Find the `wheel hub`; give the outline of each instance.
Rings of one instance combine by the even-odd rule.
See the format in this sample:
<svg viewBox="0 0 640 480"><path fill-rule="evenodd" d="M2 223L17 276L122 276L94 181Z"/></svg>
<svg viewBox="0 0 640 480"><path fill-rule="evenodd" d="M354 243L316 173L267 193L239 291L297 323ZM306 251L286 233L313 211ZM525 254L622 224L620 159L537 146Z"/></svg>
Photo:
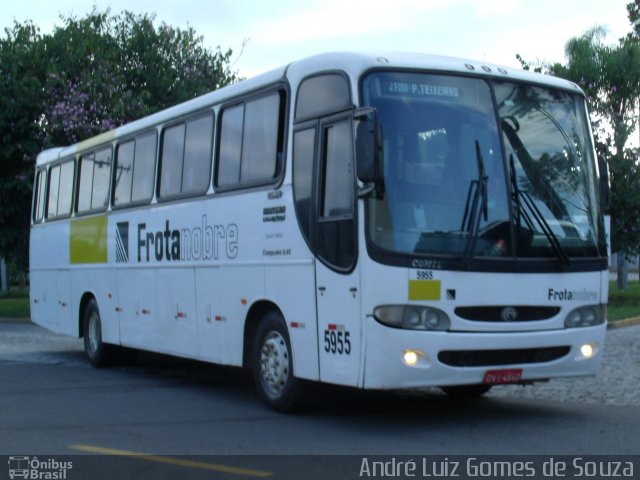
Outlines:
<svg viewBox="0 0 640 480"><path fill-rule="evenodd" d="M92 353L95 353L99 347L100 342L101 340L99 326L99 319L98 315L94 312L92 312L89 318L89 327L87 333L89 342L89 346Z"/></svg>
<svg viewBox="0 0 640 480"><path fill-rule="evenodd" d="M279 395L285 387L289 373L289 353L285 339L277 331L271 331L265 338L261 350L260 362L261 366L261 374L265 384L273 395Z"/></svg>

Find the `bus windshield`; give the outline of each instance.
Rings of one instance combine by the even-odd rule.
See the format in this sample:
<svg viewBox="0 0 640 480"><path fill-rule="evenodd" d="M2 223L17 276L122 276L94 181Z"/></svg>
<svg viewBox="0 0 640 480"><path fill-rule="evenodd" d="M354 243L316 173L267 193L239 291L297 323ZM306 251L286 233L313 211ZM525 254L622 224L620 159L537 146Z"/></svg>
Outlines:
<svg viewBox="0 0 640 480"><path fill-rule="evenodd" d="M553 257L568 263L573 257L598 257L604 244L602 227L598 223L599 207L596 187L597 181L584 103L578 95L525 84L491 82L480 78L400 72L376 72L367 76L363 84L364 101L377 109L383 133L384 163L384 194L369 197L367 209L369 238L375 246L390 252L413 255L446 255L468 260L480 257ZM494 107L494 95L498 106L497 113Z"/></svg>

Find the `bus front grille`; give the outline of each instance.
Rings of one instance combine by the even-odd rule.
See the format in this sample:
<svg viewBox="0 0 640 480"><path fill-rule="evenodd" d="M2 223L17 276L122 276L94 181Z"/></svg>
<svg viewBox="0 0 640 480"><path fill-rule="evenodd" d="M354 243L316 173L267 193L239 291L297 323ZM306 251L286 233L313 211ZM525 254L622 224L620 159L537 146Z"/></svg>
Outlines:
<svg viewBox="0 0 640 480"><path fill-rule="evenodd" d="M519 364L544 363L559 359L568 354L570 350L570 346L553 347L522 349L480 350L465 350L443 351L438 354L438 358L440 362L446 365L454 367L469 367L492 366Z"/></svg>
<svg viewBox="0 0 640 480"><path fill-rule="evenodd" d="M457 307L454 311L456 315L466 320L489 322L513 322L548 320L560 312L560 307L544 306L475 306L473 307Z"/></svg>

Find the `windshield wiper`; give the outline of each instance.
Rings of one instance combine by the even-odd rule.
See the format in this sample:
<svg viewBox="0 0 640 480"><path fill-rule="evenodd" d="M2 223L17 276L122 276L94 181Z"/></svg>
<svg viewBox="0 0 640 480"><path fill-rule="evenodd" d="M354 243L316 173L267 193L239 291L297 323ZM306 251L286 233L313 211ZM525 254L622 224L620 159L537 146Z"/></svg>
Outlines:
<svg viewBox="0 0 640 480"><path fill-rule="evenodd" d="M486 222L488 218L488 195L487 188L488 178L485 172L484 162L481 151L479 141L475 140L476 152L476 156L478 171L478 178L470 183L461 227L461 231L468 232L468 239L463 256L463 262L469 269L474 258L474 250L482 216Z"/></svg>
<svg viewBox="0 0 640 480"><path fill-rule="evenodd" d="M549 242L557 257L566 265L570 265L570 259L558 238L551 228L544 216L531 197L528 192L520 190L517 184L514 157L511 153L509 161L511 170L510 175L512 193L515 206L515 216L516 226L519 232L521 227L521 217L524 216L526 222L531 230L534 230L530 215L524 209L523 204L528 208L536 222Z"/></svg>

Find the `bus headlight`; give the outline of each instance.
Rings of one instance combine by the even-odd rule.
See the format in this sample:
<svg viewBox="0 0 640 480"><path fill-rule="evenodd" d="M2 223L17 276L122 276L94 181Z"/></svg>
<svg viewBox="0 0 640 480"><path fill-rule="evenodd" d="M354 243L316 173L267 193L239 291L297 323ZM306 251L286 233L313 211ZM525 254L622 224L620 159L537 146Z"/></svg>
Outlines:
<svg viewBox="0 0 640 480"><path fill-rule="evenodd" d="M576 308L569 313L566 318L564 324L566 328L584 327L596 325L604 323L607 315L607 306L604 304L600 305L593 305Z"/></svg>
<svg viewBox="0 0 640 480"><path fill-rule="evenodd" d="M374 316L377 321L385 325L398 328L437 331L447 331L450 327L450 322L449 318L445 312L436 308L425 306L401 305L386 305L374 308Z"/></svg>

